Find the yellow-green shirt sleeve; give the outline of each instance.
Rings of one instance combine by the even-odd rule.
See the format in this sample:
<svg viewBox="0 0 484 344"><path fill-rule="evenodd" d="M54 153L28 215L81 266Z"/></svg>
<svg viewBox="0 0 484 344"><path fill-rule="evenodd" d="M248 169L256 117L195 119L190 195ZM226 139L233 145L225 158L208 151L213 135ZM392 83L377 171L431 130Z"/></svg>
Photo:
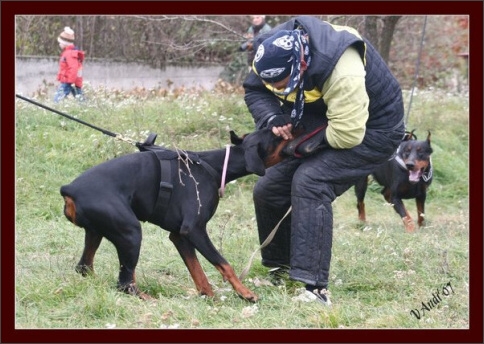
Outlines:
<svg viewBox="0 0 484 344"><path fill-rule="evenodd" d="M337 149L346 149L354 147L362 142L365 134L366 124L369 114L368 112L369 100L365 85L365 76L366 74L362 60L359 54L355 48L350 47L341 56L328 80L324 83L322 91L324 101L328 108L327 112L328 124L326 131L326 137L330 146Z"/></svg>

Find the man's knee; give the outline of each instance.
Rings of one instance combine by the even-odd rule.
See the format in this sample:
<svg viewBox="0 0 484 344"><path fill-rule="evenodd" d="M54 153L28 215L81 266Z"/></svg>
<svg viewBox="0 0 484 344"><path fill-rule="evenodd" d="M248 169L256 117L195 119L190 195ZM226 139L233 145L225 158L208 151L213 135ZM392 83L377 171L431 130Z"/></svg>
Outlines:
<svg viewBox="0 0 484 344"><path fill-rule="evenodd" d="M324 170L319 166L314 167L314 166L303 164L297 171L292 181L292 196L299 197L317 199L328 199L332 202L335 198L339 196L349 189L353 184L350 180L343 182L344 176L335 174L334 172L329 170L325 172L321 171Z"/></svg>
<svg viewBox="0 0 484 344"><path fill-rule="evenodd" d="M332 183L321 178L311 170L301 169L297 173L294 177L292 183L292 193L293 197L298 197L315 199L330 198L331 200L334 199L334 193Z"/></svg>
<svg viewBox="0 0 484 344"><path fill-rule="evenodd" d="M290 204L290 190L288 191L284 190L284 188L277 184L263 178L261 178L255 185L253 192L253 200L256 206L260 204L276 208L287 206Z"/></svg>

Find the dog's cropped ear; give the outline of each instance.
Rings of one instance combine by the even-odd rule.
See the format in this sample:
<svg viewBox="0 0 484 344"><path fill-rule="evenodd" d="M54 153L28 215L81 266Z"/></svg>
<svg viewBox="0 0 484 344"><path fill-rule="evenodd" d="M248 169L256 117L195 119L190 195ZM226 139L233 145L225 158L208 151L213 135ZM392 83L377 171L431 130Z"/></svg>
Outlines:
<svg viewBox="0 0 484 344"><path fill-rule="evenodd" d="M409 132L410 131L406 131L404 137L402 141L417 140L417 136L414 133L416 129L413 129L413 130Z"/></svg>
<svg viewBox="0 0 484 344"><path fill-rule="evenodd" d="M230 137L231 143L235 145L239 145L242 144L244 137L248 135L247 134L241 137L240 137L232 130L230 130Z"/></svg>
<svg viewBox="0 0 484 344"><path fill-rule="evenodd" d="M426 141L429 147L429 150L430 154L433 153L433 149L431 145L431 133L429 129L428 131L428 137L427 135Z"/></svg>

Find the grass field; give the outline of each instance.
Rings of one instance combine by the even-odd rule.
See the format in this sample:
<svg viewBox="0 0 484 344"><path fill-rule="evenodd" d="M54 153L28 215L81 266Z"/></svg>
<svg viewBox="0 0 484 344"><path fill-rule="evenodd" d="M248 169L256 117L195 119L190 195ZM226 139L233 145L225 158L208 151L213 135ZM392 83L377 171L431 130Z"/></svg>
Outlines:
<svg viewBox="0 0 484 344"><path fill-rule="evenodd" d="M378 186L371 184L367 197L367 226L358 224L355 198L352 188L334 202L334 231L333 256L330 276L331 308L324 308L317 304L292 301L302 284L289 280L282 286L267 285L267 272L257 257L244 283L261 297L260 303L252 305L238 298L229 284L222 281L219 273L202 257L201 262L216 292L215 300L198 297L188 272L165 231L147 223L143 224L143 243L136 275L139 287L157 298L154 302L146 302L116 291L118 261L114 246L106 240L102 242L95 259L95 275L85 278L73 271L83 249L84 231L68 222L62 213L63 202L59 192L60 186L69 182L86 169L113 157L137 151L135 147L102 134L90 128L19 100L16 105L16 156L15 281L16 329L174 328L187 329L303 329L326 328L362 329L384 328L425 329L467 329L469 325L469 211L468 169L469 159L469 106L467 97L448 94L434 90L415 94L407 128L414 129L419 138L425 138L428 129L432 132L434 179L428 194L426 212L427 226L412 234L404 233L402 223L392 208L385 203ZM240 134L252 131L253 123L240 93L222 94L213 92L169 94L164 97L87 90L88 101L80 105L70 98L57 106L45 99L40 101L87 122L142 142L150 131L158 133L157 144L189 150L220 148L229 142L228 128ZM248 176L229 184L214 217L209 223L209 233L215 245L240 274L258 243L251 192L256 176ZM422 302L428 304L438 292L441 299L430 309L422 312ZM405 202L412 215L416 217L415 203L411 200Z"/></svg>

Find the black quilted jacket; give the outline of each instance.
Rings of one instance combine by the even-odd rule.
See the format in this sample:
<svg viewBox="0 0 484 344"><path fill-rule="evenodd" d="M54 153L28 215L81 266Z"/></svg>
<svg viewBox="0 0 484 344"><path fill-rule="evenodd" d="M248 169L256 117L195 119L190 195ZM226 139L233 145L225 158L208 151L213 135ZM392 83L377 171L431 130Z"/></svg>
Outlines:
<svg viewBox="0 0 484 344"><path fill-rule="evenodd" d="M366 88L370 101L367 128L382 129L392 128L400 122L403 116L403 103L401 91L399 84L380 55L368 41L345 30L335 30L331 24L309 16L299 16L276 27L269 32L259 36L255 43L255 50L264 39L269 37L279 30L291 30L300 26L304 27L309 36L312 63L304 74L305 82L304 87L306 91L316 88L320 91L324 83L330 75L335 65L344 51L351 45L356 47L365 62L366 78ZM266 88L256 74L252 70L244 82L245 94L245 101L255 121L257 128L264 127L267 121L272 115L281 113L281 100ZM303 121L307 113L311 116L325 117L327 107L321 98L318 102L306 103ZM292 103L283 100L283 104L288 109L292 108Z"/></svg>

